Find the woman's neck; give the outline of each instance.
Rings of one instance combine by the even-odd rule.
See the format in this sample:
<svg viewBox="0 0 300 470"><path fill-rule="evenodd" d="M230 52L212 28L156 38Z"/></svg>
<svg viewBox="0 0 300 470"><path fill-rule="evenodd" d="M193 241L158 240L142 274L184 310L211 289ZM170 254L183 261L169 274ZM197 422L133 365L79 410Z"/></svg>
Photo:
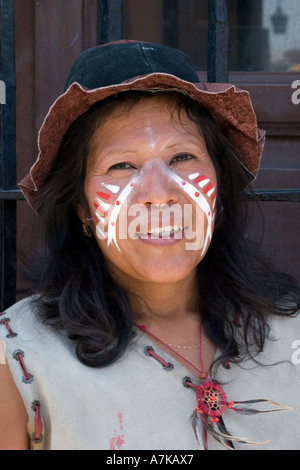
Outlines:
<svg viewBox="0 0 300 470"><path fill-rule="evenodd" d="M147 321L151 318L151 322L160 323L161 325L172 322L182 321L193 312L197 312L197 296L196 279L194 275L193 277L169 284L167 283L134 283L134 287L130 286L130 291L134 294L132 298L132 305L136 320L140 322Z"/></svg>

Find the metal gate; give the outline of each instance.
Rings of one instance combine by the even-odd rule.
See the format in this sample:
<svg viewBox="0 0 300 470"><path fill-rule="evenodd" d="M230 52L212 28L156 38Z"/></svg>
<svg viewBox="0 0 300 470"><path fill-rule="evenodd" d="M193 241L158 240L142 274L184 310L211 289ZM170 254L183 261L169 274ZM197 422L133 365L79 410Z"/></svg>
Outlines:
<svg viewBox="0 0 300 470"><path fill-rule="evenodd" d="M16 103L15 97L16 93L15 48L15 9L14 0L0 0L0 105L1 109L0 126L0 251L1 255L0 294L0 311L15 303L16 293L16 212L17 201L23 199L22 193L16 187ZM228 82L229 66L229 24L226 0L208 0L208 54L207 73L209 82ZM98 18L94 21L98 21L100 43L105 43L122 38L122 0L98 0ZM264 201L300 202L300 188L290 189L279 188L275 190L255 190L258 199Z"/></svg>

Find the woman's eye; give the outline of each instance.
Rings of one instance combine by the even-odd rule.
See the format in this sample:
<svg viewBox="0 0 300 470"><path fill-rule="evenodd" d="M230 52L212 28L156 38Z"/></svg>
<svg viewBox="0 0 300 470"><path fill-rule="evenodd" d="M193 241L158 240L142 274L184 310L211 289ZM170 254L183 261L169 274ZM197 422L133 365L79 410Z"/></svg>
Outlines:
<svg viewBox="0 0 300 470"><path fill-rule="evenodd" d="M109 170L122 169L130 169L135 168L130 163L126 162L121 162L119 163L118 163L114 165L112 165L109 169Z"/></svg>
<svg viewBox="0 0 300 470"><path fill-rule="evenodd" d="M195 158L195 157L189 154L179 154L181 155L177 155L172 159L171 163L176 162L188 161L189 160Z"/></svg>

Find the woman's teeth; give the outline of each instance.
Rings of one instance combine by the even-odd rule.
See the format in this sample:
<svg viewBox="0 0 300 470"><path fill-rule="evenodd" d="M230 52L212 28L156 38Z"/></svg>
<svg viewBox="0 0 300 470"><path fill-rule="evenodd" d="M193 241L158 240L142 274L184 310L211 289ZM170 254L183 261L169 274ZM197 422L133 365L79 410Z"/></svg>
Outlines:
<svg viewBox="0 0 300 470"><path fill-rule="evenodd" d="M183 230L183 227L180 225L174 225L170 226L156 227L147 231L148 232L141 233L138 235L145 235L143 236L150 235L154 235L163 237L164 236L168 236L172 235L176 232Z"/></svg>

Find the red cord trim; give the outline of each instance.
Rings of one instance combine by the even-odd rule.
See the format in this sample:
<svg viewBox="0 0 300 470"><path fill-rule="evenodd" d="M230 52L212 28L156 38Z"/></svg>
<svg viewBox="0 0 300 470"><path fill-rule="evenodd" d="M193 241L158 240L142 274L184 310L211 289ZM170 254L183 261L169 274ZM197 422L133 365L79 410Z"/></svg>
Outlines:
<svg viewBox="0 0 300 470"><path fill-rule="evenodd" d="M173 365L165 360L155 352L153 348L149 346L148 345L145 349L145 353L148 355L152 356L154 358L163 365L164 368L169 370L173 368Z"/></svg>
<svg viewBox="0 0 300 470"><path fill-rule="evenodd" d="M13 356L19 363L21 368L24 375L22 380L26 383L30 383L33 381L33 377L28 371L23 360L24 354L24 352L20 350L16 350L13 354Z"/></svg>
<svg viewBox="0 0 300 470"><path fill-rule="evenodd" d="M195 389L197 392L197 390L199 386L192 383L189 378L185 378L185 382L184 382L186 387L190 387Z"/></svg>
<svg viewBox="0 0 300 470"><path fill-rule="evenodd" d="M8 325L9 319L7 318L3 318L0 322L3 323L7 330L8 330L9 334L8 333L7 337L14 337L18 335L10 328L9 323Z"/></svg>
<svg viewBox="0 0 300 470"><path fill-rule="evenodd" d="M37 443L41 441L43 437L42 434L43 428L40 408L40 404L36 399L32 404L32 408L35 413L35 431L31 439ZM23 359L24 356L24 352L20 350L16 350L13 354L13 358L17 360L20 366L23 373L23 379L22 377L23 382L27 383L31 383L34 379L33 375L28 372L27 368ZM0 320L0 323L3 323L9 333L6 337L14 337L18 335L10 328L9 324L10 318L4 318ZM4 312L0 312L0 316L2 316Z"/></svg>
<svg viewBox="0 0 300 470"><path fill-rule="evenodd" d="M159 338L152 333L147 330L145 325L140 324L134 321L134 325L141 330L145 332L154 338L161 343L168 347L168 349L183 360L197 371L200 375L201 380L206 378L208 374L206 372L202 372L204 368L202 359L201 342L201 332L202 324L201 322L200 331L200 352L201 366L201 370L200 370L196 367L189 361L173 349Z"/></svg>
<svg viewBox="0 0 300 470"><path fill-rule="evenodd" d="M40 442L42 438L42 434L43 428L41 416L40 405L40 404L37 400L32 403L32 407L35 412L35 432L32 437L32 439L36 442Z"/></svg>

